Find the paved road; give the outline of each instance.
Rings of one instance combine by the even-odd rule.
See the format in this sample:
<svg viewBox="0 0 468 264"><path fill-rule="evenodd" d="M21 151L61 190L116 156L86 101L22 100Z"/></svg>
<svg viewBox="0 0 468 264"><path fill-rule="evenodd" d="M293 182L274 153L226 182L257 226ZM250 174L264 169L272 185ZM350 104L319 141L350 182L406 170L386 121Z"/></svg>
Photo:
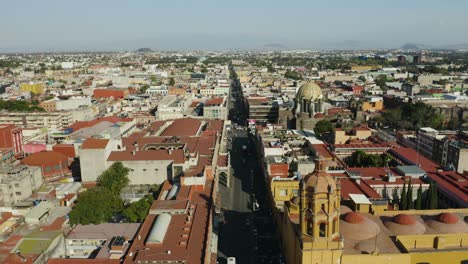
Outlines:
<svg viewBox="0 0 468 264"><path fill-rule="evenodd" d="M279 248L275 236L275 229L271 216L270 203L265 200L266 189L263 177L260 173L260 164L256 155L256 141L249 133L245 126L247 117L241 93L233 97L235 101L231 103L230 117L235 125L230 133L230 153L232 170L229 188L220 184L219 189L221 196L222 218L225 223L220 225L219 231L218 250L219 263L225 263L225 257L235 257L238 263L279 263ZM240 91L240 84L234 81L231 90L235 93ZM259 210L252 211L252 203L255 199L260 206ZM248 146L247 151L243 150L243 146Z"/></svg>

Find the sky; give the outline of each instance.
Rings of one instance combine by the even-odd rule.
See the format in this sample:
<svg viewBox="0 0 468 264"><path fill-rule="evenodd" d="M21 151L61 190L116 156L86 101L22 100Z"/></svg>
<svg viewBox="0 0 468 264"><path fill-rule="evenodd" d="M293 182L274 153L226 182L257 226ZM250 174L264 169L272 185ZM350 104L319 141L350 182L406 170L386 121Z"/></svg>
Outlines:
<svg viewBox="0 0 468 264"><path fill-rule="evenodd" d="M466 13L468 6L468 0L321 0L195 0L19 0L0 0L1 13L0 20L0 52L75 51L108 51L131 50L146 47L156 50L189 50L256 49L272 44L279 44L289 49L396 48L406 43L415 43L433 47L468 43L468 17Z"/></svg>

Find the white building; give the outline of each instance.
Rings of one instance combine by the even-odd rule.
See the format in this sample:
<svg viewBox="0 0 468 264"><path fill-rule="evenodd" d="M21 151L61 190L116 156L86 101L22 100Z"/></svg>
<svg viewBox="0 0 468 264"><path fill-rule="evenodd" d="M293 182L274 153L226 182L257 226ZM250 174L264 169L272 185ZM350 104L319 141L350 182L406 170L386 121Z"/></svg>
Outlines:
<svg viewBox="0 0 468 264"><path fill-rule="evenodd" d="M160 101L157 107L156 116L156 120L161 120L176 119L184 117L184 114L190 105L192 100L182 98L175 95L167 95Z"/></svg>
<svg viewBox="0 0 468 264"><path fill-rule="evenodd" d="M8 207L13 206L19 202L23 201L31 196L33 192L39 189L43 182L41 171L39 167L30 167L22 165L14 166L5 164L0 167L0 206L4 206Z"/></svg>
<svg viewBox="0 0 468 264"><path fill-rule="evenodd" d="M112 151L117 150L121 146L121 142L119 140L101 139L88 138L82 145L79 151L82 182L92 182L96 181L97 177L108 168L107 159L109 155Z"/></svg>

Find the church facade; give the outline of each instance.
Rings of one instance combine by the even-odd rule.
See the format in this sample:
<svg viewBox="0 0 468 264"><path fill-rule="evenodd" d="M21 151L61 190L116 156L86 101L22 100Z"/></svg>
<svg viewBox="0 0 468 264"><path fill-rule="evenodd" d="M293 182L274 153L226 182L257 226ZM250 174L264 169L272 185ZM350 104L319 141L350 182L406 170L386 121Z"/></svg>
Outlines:
<svg viewBox="0 0 468 264"><path fill-rule="evenodd" d="M371 213L354 212L350 208L340 205L341 189L340 184L327 171L327 161L318 157L315 171L302 178L297 186L297 195L284 203L282 208L274 207L274 215L279 231L282 249L287 263L300 264L348 264L403 263L408 264L447 263L468 264L468 256L468 209L413 210L401 211L387 211ZM274 205L278 201L273 197Z"/></svg>

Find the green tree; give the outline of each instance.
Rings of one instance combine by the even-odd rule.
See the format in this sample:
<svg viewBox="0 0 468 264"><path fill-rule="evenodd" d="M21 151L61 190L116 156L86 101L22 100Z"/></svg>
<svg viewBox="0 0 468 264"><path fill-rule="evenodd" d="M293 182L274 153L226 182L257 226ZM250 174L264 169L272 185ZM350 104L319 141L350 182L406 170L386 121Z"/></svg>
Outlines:
<svg viewBox="0 0 468 264"><path fill-rule="evenodd" d="M422 208L422 187L421 183L418 189L417 196L417 198L415 204L415 209L417 210L421 210Z"/></svg>
<svg viewBox="0 0 468 264"><path fill-rule="evenodd" d="M362 82L366 82L368 80L363 76L362 75L358 77L358 80Z"/></svg>
<svg viewBox="0 0 468 264"><path fill-rule="evenodd" d="M134 223L137 222L143 222L147 215L152 204L154 200L153 196L151 195L146 195L146 196L139 200L130 204L123 210L123 214L129 221Z"/></svg>
<svg viewBox="0 0 468 264"><path fill-rule="evenodd" d="M115 214L121 211L123 207L123 203L122 199L103 187L96 187L79 194L76 204L73 208L69 215L71 224L81 224L85 225L90 224L98 224L110 221Z"/></svg>
<svg viewBox="0 0 468 264"><path fill-rule="evenodd" d="M400 199L399 210L406 210L407 208L407 203L406 194L407 196L406 189L406 181L405 181L403 186L403 190L402 190Z"/></svg>
<svg viewBox="0 0 468 264"><path fill-rule="evenodd" d="M39 112L43 112L45 111L42 107L38 106L38 102L36 101L32 101L29 103L25 101L9 101L1 100L0 98L0 110L14 111L23 112L35 112L35 111Z"/></svg>
<svg viewBox="0 0 468 264"><path fill-rule="evenodd" d="M413 201L413 188L411 184L411 179L408 185L408 191L406 197L407 201L406 205L407 203L407 209L413 209L414 206L412 205L414 204Z"/></svg>
<svg viewBox="0 0 468 264"><path fill-rule="evenodd" d="M175 80L172 76L169 80L168 86L169 85L170 86L174 86L175 84Z"/></svg>
<svg viewBox="0 0 468 264"><path fill-rule="evenodd" d="M140 93L145 93L147 89L151 88L150 87L150 85L148 84L143 84L140 88Z"/></svg>
<svg viewBox="0 0 468 264"><path fill-rule="evenodd" d="M315 126L314 129L314 133L320 137L321 137L327 133L333 132L334 129L332 124L329 120L325 119L321 119L323 120L318 121Z"/></svg>
<svg viewBox="0 0 468 264"><path fill-rule="evenodd" d="M128 176L129 169L123 166L122 162L117 162L113 164L97 178L97 185L108 190L113 194L118 196L123 188L128 185L129 181Z"/></svg>
<svg viewBox="0 0 468 264"><path fill-rule="evenodd" d="M455 130L460 126L460 122L459 122L458 118L455 117L453 118L448 122L446 127L451 130Z"/></svg>
<svg viewBox="0 0 468 264"><path fill-rule="evenodd" d="M431 209L438 209L438 200L437 187L435 183L434 182L432 190L431 203Z"/></svg>
<svg viewBox="0 0 468 264"><path fill-rule="evenodd" d="M296 71L292 71L288 69L287 69L284 75L287 78L295 80L301 80L303 79L301 75Z"/></svg>
<svg viewBox="0 0 468 264"><path fill-rule="evenodd" d="M374 81L375 81L376 85L380 86L378 87L383 87L387 81L387 76L382 74L382 75L377 76Z"/></svg>
<svg viewBox="0 0 468 264"><path fill-rule="evenodd" d="M428 192L427 190L426 204L425 209L438 209L438 201L437 188L435 183L433 182L431 182L429 188Z"/></svg>

